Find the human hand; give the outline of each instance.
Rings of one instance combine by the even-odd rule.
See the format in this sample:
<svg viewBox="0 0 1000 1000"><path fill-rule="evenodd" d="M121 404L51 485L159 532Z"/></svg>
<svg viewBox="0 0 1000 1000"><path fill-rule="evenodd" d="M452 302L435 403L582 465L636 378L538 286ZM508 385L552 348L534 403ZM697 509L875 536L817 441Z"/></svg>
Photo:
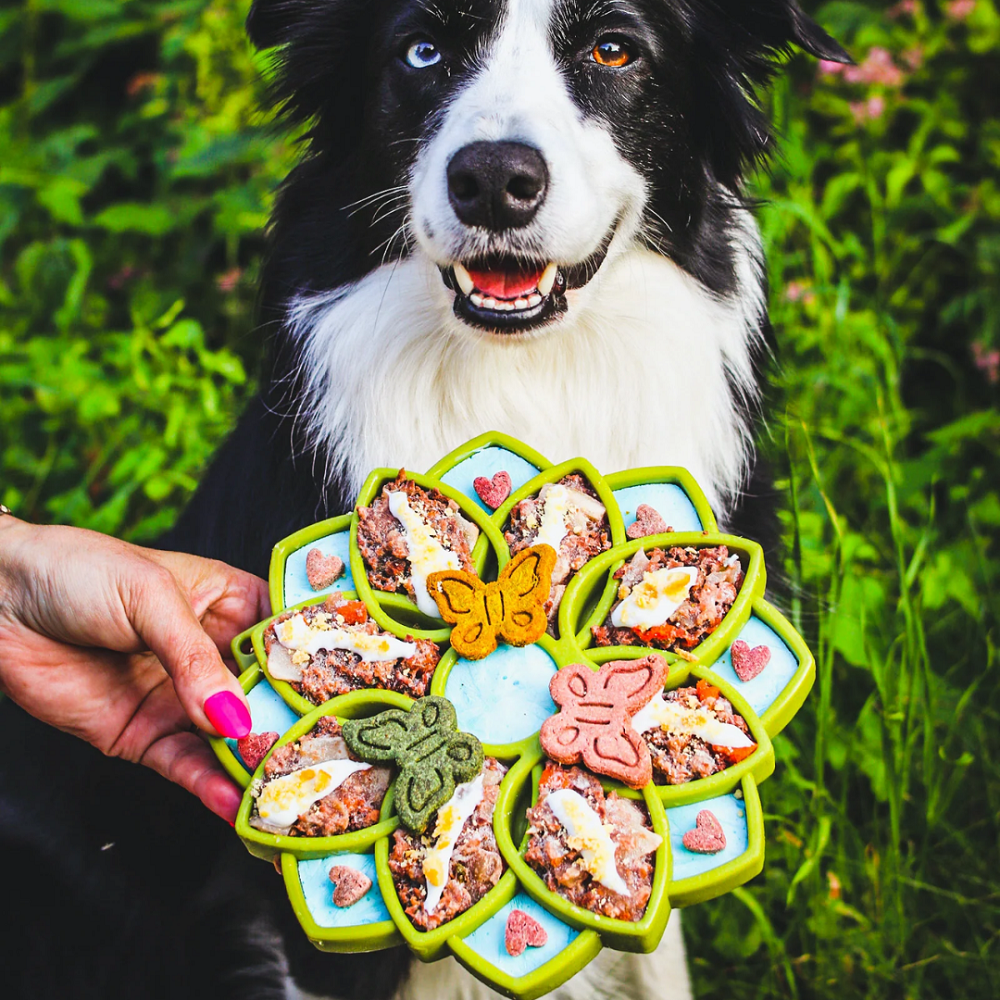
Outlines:
<svg viewBox="0 0 1000 1000"><path fill-rule="evenodd" d="M266 584L257 577L218 562L183 554L144 549L80 528L29 525L12 517L0 517L0 690L37 719L84 739L106 754L144 764L196 795L208 808L232 823L242 795L193 728L236 739L250 731L250 713L242 688L223 660L232 638L269 613Z"/></svg>

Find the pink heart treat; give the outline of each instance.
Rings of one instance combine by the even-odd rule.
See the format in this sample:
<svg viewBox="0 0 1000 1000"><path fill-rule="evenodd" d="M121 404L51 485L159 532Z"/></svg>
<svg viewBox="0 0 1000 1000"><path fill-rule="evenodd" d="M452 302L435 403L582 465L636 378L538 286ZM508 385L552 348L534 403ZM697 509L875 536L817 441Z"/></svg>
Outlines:
<svg viewBox="0 0 1000 1000"><path fill-rule="evenodd" d="M514 957L521 955L527 947L543 947L547 942L547 932L536 920L522 910L514 909L509 914L505 931L505 945L509 954Z"/></svg>
<svg viewBox="0 0 1000 1000"><path fill-rule="evenodd" d="M324 555L320 549L314 548L308 552L306 560L306 573L309 584L314 591L321 591L332 585L334 581L344 574L345 567L342 559L335 555Z"/></svg>
<svg viewBox="0 0 1000 1000"><path fill-rule="evenodd" d="M348 866L338 865L330 869L329 877L335 888L333 895L334 905L340 908L346 908L359 901L368 892L372 885L371 879L362 872Z"/></svg>
<svg viewBox="0 0 1000 1000"><path fill-rule="evenodd" d="M510 494L512 489L512 483L510 475L505 471L497 471L491 480L485 477L477 477L474 481L474 487L477 494L490 509L495 510L501 506Z"/></svg>
<svg viewBox="0 0 1000 1000"><path fill-rule="evenodd" d="M657 510L647 504L640 504L636 510L636 521L626 529L627 538L634 540L652 535L666 533L672 530L666 523Z"/></svg>
<svg viewBox="0 0 1000 1000"><path fill-rule="evenodd" d="M275 732L267 732L263 733L251 733L237 741L237 750L250 771L255 771L261 762L279 738L279 734Z"/></svg>
<svg viewBox="0 0 1000 1000"><path fill-rule="evenodd" d="M702 854L717 854L726 847L726 838L721 823L711 811L706 809L697 813L695 829L687 831L683 836L682 841L684 847L690 851Z"/></svg>
<svg viewBox="0 0 1000 1000"><path fill-rule="evenodd" d="M731 657L734 669L740 680L745 683L750 681L760 674L769 663L771 656L770 648L764 644L752 648L744 640L736 640L731 646Z"/></svg>

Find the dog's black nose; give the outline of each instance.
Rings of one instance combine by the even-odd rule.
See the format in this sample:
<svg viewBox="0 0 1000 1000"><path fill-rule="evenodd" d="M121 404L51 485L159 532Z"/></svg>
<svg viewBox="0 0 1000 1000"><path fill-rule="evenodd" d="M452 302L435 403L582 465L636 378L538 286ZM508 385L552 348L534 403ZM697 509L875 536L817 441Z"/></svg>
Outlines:
<svg viewBox="0 0 1000 1000"><path fill-rule="evenodd" d="M548 183L548 171L545 161L538 150L525 144L513 142L474 142L460 149L452 158L447 169L449 200L456 214L464 224L498 231L528 225L545 199Z"/></svg>

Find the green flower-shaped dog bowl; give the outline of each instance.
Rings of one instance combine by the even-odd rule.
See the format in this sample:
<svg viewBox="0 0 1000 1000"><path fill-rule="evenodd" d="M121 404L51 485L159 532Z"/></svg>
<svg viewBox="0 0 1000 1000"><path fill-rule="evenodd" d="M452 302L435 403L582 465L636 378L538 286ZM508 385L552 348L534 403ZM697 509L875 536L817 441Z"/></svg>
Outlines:
<svg viewBox="0 0 1000 1000"><path fill-rule="evenodd" d="M375 951L404 943L424 962L451 954L480 980L509 997L530 1000L554 989L593 959L603 947L638 952L653 951L664 932L671 909L710 899L746 882L764 867L764 830L758 787L774 770L772 739L798 711L814 680L814 661L803 640L764 596L765 574L762 549L752 541L720 533L703 493L685 469L639 468L603 476L582 458L555 466L526 446L499 433L489 433L455 450L423 475L406 475L423 488L439 490L480 530L471 558L483 581L493 579L512 557L505 536L513 506L571 474L581 474L606 509L610 546L571 575L559 608L555 631L522 648L503 645L481 660L467 660L450 647L446 623L423 614L406 594L374 590L357 543L358 511L305 527L275 545L269 574L274 616L321 602L332 589L363 603L378 629L398 639L432 639L442 652L427 693L448 698L456 710L459 729L478 737L486 753L507 766L494 810L493 829L505 869L493 888L467 909L432 931L420 931L403 911L388 863L392 836L399 823L393 809L394 786L386 793L377 822L365 829L333 837L315 838L264 833L250 825L254 783L263 773L268 757L251 774L234 740L211 741L225 768L246 790L235 829L253 855L279 862L290 901L304 931L315 947L334 952ZM587 911L551 891L524 858L527 833L526 809L534 799L543 755L538 735L543 722L558 710L549 693L549 681L561 668L646 656L647 646L598 646L591 630L606 620L620 585L614 574L641 549L721 546L738 556L744 580L719 625L691 650L661 653L669 664L666 691L703 683L717 689L747 725L754 748L719 771L678 784L651 783L637 792L620 786L616 791L643 806L661 843L654 853L652 893L640 919L630 923ZM315 706L290 683L270 678L263 638L269 618L232 642L257 733L277 732L281 747L311 731L320 717L358 718L414 704L406 695L382 690L355 690ZM505 946L507 922L516 909L543 928L546 943L511 955ZM363 897L346 908L333 905L330 869L350 867L372 881ZM306 564L312 551L343 561L344 575L318 590L311 586ZM724 835L712 853L686 846L707 811ZM642 504L655 510L669 530L666 534L628 538ZM366 507L399 472L380 468L367 479L357 504ZM493 509L475 487L500 473L510 492ZM748 671L743 658L752 649L757 665ZM493 503L497 492L482 490Z"/></svg>

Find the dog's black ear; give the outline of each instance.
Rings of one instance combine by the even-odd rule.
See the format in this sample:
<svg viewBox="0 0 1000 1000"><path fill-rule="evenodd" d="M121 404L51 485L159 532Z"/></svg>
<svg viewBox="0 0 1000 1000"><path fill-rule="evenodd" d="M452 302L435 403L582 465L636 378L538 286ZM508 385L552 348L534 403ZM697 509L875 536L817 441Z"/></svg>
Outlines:
<svg viewBox="0 0 1000 1000"><path fill-rule="evenodd" d="M841 45L803 11L794 0L785 0L791 29L790 40L805 51L818 58L834 62L850 64L855 62Z"/></svg>
<svg viewBox="0 0 1000 1000"><path fill-rule="evenodd" d="M257 48L262 50L284 44L289 40L292 30L301 16L301 0L253 0L246 22L246 29L251 42Z"/></svg>

